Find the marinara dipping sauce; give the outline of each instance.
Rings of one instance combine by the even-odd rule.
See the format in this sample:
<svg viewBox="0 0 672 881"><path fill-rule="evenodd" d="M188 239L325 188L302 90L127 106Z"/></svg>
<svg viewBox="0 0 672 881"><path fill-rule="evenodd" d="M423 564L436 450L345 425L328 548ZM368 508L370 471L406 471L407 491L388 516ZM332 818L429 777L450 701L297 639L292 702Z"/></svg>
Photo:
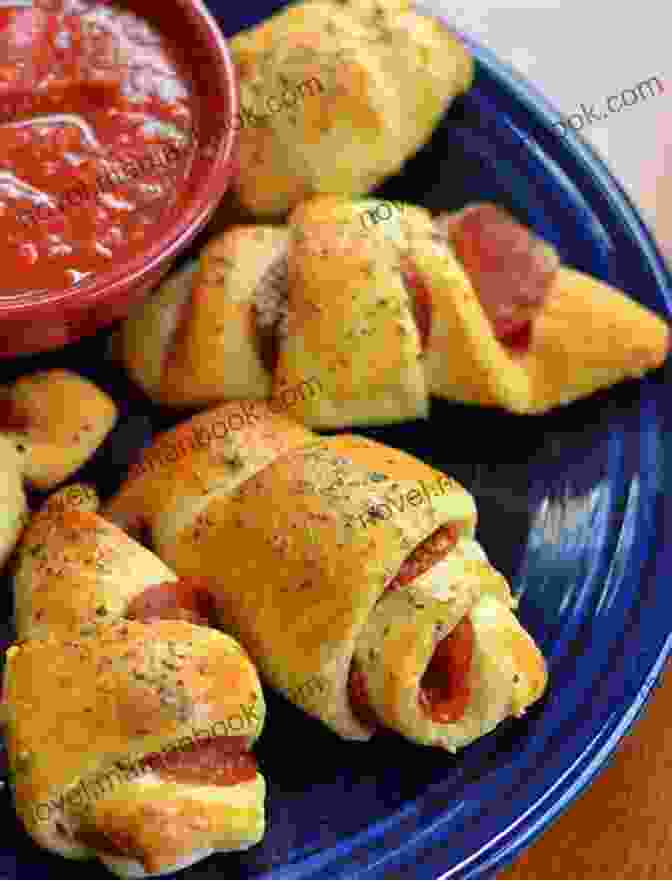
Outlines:
<svg viewBox="0 0 672 881"><path fill-rule="evenodd" d="M35 0L33 7L0 6L0 264L2 268L1 295L65 289L128 258L156 235L156 225L171 217L186 196L187 178L196 143L192 136L194 102L188 78L180 69L163 37L145 21L121 7L98 0Z"/></svg>

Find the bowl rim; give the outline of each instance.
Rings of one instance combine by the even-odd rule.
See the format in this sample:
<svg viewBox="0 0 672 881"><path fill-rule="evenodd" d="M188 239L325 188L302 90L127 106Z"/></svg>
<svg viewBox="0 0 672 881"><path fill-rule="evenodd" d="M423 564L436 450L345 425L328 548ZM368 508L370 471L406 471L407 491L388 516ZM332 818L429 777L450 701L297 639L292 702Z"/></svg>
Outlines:
<svg viewBox="0 0 672 881"><path fill-rule="evenodd" d="M234 168L237 139L237 128L231 124L239 109L239 92L236 72L226 38L215 17L201 0L171 0L173 8L199 32L207 49L211 81L220 82L227 101L227 119L222 122L221 137L212 139L208 146L208 170L189 193L186 205L162 235L120 264L94 274L92 278L67 288L18 294L0 295L0 320L4 322L45 318L57 312L64 321L70 309L77 312L119 300L168 262L175 259L206 223L225 192ZM146 12L139 5L136 11L162 32L161 17L151 8ZM195 95L195 103L199 104L200 96Z"/></svg>

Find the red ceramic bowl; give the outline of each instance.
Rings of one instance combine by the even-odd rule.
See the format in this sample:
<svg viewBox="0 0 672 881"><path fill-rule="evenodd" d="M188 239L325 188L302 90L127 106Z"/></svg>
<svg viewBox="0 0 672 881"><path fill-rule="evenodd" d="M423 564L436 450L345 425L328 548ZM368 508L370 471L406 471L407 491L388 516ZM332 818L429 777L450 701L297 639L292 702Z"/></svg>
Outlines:
<svg viewBox="0 0 672 881"><path fill-rule="evenodd" d="M216 22L200 0L172 0L164 4L148 4L142 0L124 0L120 4L148 21L169 40L174 55L191 81L199 147L185 186L187 195L176 218L158 228L156 236L144 248L113 268L65 290L13 295L0 291L0 358L54 349L93 333L99 328L124 317L132 306L145 297L171 267L174 260L189 244L209 219L227 189L235 166L236 127L231 123L238 110L238 93L235 69L224 38Z"/></svg>

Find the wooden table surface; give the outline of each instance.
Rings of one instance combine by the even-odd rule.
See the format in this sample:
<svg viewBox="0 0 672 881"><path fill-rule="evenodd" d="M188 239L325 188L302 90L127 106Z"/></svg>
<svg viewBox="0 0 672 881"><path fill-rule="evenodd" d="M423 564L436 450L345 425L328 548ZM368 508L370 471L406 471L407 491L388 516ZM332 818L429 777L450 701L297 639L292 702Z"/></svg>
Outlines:
<svg viewBox="0 0 672 881"><path fill-rule="evenodd" d="M655 690L641 718L622 742L611 763L596 780L542 836L508 868L498 875L499 879L672 879L672 670L664 675L661 686Z"/></svg>

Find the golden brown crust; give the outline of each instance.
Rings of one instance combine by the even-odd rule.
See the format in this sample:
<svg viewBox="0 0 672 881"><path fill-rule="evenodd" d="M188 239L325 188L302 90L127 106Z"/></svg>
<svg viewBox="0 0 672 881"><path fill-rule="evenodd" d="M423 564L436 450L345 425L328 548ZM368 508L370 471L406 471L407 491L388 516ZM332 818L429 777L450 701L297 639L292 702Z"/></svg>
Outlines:
<svg viewBox="0 0 672 881"><path fill-rule="evenodd" d="M190 509L203 507L212 493L227 494L276 458L294 447L311 443L316 438L312 433L280 412L273 412L268 403L255 401L232 401L199 414L158 436L117 493L104 507L102 515L126 529L137 530L144 525L152 528L157 549L170 545L183 517L189 516Z"/></svg>
<svg viewBox="0 0 672 881"><path fill-rule="evenodd" d="M273 258L285 250L288 233L285 227L259 226L235 226L209 242L199 256L199 260L168 278L142 306L133 311L122 326L114 351L134 379L155 402L176 407L205 407L228 399L245 398L263 399L271 394L271 377L260 355L255 322L255 290Z"/></svg>
<svg viewBox="0 0 672 881"><path fill-rule="evenodd" d="M288 231L283 227L261 226L238 226L228 231L224 236L211 240L200 255L200 273L192 291L190 310L179 331L181 341L164 365L160 398L165 402L201 406L207 406L222 400L244 398L264 399L270 395L271 377L260 356L255 324L255 291L260 280L277 254L285 251Z"/></svg>
<svg viewBox="0 0 672 881"><path fill-rule="evenodd" d="M14 443L0 434L0 499L2 499L2 509L0 515L0 567L4 566L14 549L29 518L29 510L23 486L22 473L23 465L21 454L17 451Z"/></svg>
<svg viewBox="0 0 672 881"><path fill-rule="evenodd" d="M496 339L470 282L451 253L438 256L428 251L416 256L416 262L431 291L433 320L427 361L428 379L433 394L470 403L497 405L518 413L541 413L627 379L640 376L663 363L670 349L670 331L666 321L609 285L568 267L561 267L541 310L533 322L530 348L522 353L512 351Z"/></svg>
<svg viewBox="0 0 672 881"><path fill-rule="evenodd" d="M126 787L123 793L115 793L109 798L96 800L93 804L88 827L106 848L110 840L122 844L127 852L136 856L123 858L99 850L98 855L112 871L122 876L135 877L176 871L217 851L226 852L247 849L260 841L264 832L264 811L265 781L258 773L253 781L222 787L204 787L172 786L159 780L154 785L146 777L141 788Z"/></svg>
<svg viewBox="0 0 672 881"><path fill-rule="evenodd" d="M322 439L323 443L337 454L345 456L359 467L393 476L397 479L415 480L417 484L431 480L433 488L453 485L460 486L457 482L448 477L442 472L433 468L413 455L363 436L347 434L342 434ZM470 523L470 531L474 532L476 525L476 512L474 508L473 519Z"/></svg>
<svg viewBox="0 0 672 881"><path fill-rule="evenodd" d="M207 508L179 534L173 546L165 548L164 559L182 575L197 573L212 577L222 621L236 633L272 684L294 698L305 683L315 679L329 682L328 691L306 708L345 737L362 738L367 733L351 714L347 693L347 677L355 641L386 584L394 577L410 551L444 523L455 523L461 534L472 535L476 512L470 495L454 482L430 504L404 507L403 513L391 507L390 516L368 527L361 520L372 506L390 495L394 500L417 488L417 480L395 479L369 472L321 443L284 455L240 486L233 497L213 498ZM438 472L418 462L417 473L433 481Z"/></svg>
<svg viewBox="0 0 672 881"><path fill-rule="evenodd" d="M290 216L288 332L279 342L279 360L274 375L274 395L287 387L292 388L308 377L315 377L319 383L319 393L299 399L291 412L296 419L317 428L335 428L351 424L383 424L427 417L429 405L419 333L414 319L413 306L405 287L400 266L400 246L384 223L380 228L368 229L360 222L367 202L361 205L325 195L302 204ZM408 237L403 226L397 233L402 242Z"/></svg>
<svg viewBox="0 0 672 881"><path fill-rule="evenodd" d="M386 593L376 606L358 642L355 656L358 667L365 679L369 704L380 721L415 742L444 748L454 752L487 733L507 717L522 715L527 707L544 693L547 682L546 664L538 648L510 610L514 603L504 577L493 568L473 541L462 540L454 552L403 589ZM474 637L473 653L468 678L469 696L461 717L453 721L435 721L422 699L423 676L437 647L464 616L469 618Z"/></svg>
<svg viewBox="0 0 672 881"><path fill-rule="evenodd" d="M40 508L40 513L49 512L57 512L70 510L96 513L100 506L100 500L94 486L86 483L76 482L65 486L49 495Z"/></svg>
<svg viewBox="0 0 672 881"><path fill-rule="evenodd" d="M238 203L260 217L283 217L295 204L317 193L339 193L347 196L365 193L396 171L427 140L452 99L469 88L474 72L472 57L456 36L434 18L417 14L410 3L385 0L376 4L360 2L347 4L312 0L291 5L252 29L237 34L230 43L239 73L242 106L265 118L246 124L240 130L240 170L232 185ZM293 103L289 100L287 82L294 85Z"/></svg>
<svg viewBox="0 0 672 881"><path fill-rule="evenodd" d="M37 489L49 489L64 480L86 462L99 446L115 424L117 417L116 405L108 395L84 377L64 369L53 369L23 376L3 392L3 397L25 425L19 428L2 431L2 435L21 448L24 478Z"/></svg>
<svg viewBox="0 0 672 881"><path fill-rule="evenodd" d="M530 393L529 412L541 412L629 378L638 378L648 371L661 366L670 351L670 329L668 324L652 312L607 284L575 270L563 266L541 314L535 322L530 351L524 357L524 368L529 375Z"/></svg>
<svg viewBox="0 0 672 881"><path fill-rule="evenodd" d="M191 317L185 315L180 351L192 354L175 358L171 371L172 394L195 403L228 398L234 389L245 388L255 398L271 391L274 401L296 419L312 427L327 429L354 425L385 424L428 416L429 395L525 413L541 413L662 365L671 347L668 323L615 288L563 265L552 282L548 275L548 295L533 320L529 349L513 348L497 339L474 284L443 233L423 208L369 199L354 202L331 194L311 197L293 210L286 230L272 227L236 227L210 243L204 259L214 283L196 285ZM272 367L262 356L255 314L254 286L284 246L287 234L287 317L275 338L278 360ZM156 325L150 335L154 347L164 320L159 296L152 307ZM213 341L217 315L226 315L225 343ZM134 332L135 347L145 346L141 332ZM231 261L222 277L222 259ZM387 212L380 217L375 212L385 204Z"/></svg>
<svg viewBox="0 0 672 881"><path fill-rule="evenodd" d="M400 601L404 609L426 581L434 583L439 597L425 601L420 594L407 622L407 630L388 659L398 687L386 698L391 681L375 692L376 708L386 722L412 739L456 750L527 705L522 685L513 690L514 673L536 699L539 677L532 661L544 663L534 644L514 620L510 627L523 633L520 656L488 635L474 665L474 711L461 728L447 730L422 718L418 708L419 681L441 632L488 596L505 610L514 604L506 580L491 566L473 538L477 514L472 497L457 483L409 454L352 434L318 439L306 432L294 447L276 453L238 482L214 481L207 465L199 475L207 491L199 496L175 492L168 517L158 510L147 520L161 558L183 577L206 576L215 599L220 624L240 639L273 686L346 738L365 739L372 732L351 710L348 677L353 656L364 670L372 654L367 639L380 640L380 632L398 626L398 615L389 623L384 613ZM382 595L413 551L446 523L454 530L458 546L409 587L397 588L393 597ZM537 653L528 665L524 649Z"/></svg>
<svg viewBox="0 0 672 881"><path fill-rule="evenodd" d="M132 621L100 627L94 635L75 640L28 640L8 649L3 692L7 716L6 741L14 779L14 794L17 811L32 836L42 845L68 855L81 855L81 846L67 836L67 810L81 805L81 798L60 797L77 787L91 795L85 783L100 785L100 774L116 774L112 790L134 776L126 772L140 756L177 748L181 738L199 738L229 734L228 720L245 717L246 723L238 733L248 749L262 730L265 703L256 672L242 648L225 634L179 621L154 621L146 624ZM123 764L113 771L117 760Z"/></svg>
<svg viewBox="0 0 672 881"><path fill-rule="evenodd" d="M436 725L420 702L421 679L437 646L456 626L478 600L480 589L480 573L465 573L452 584L444 574L441 561L401 589L387 591L373 609L358 640L354 657L360 674L364 679L368 705L380 723L417 742L437 745L437 733L443 726ZM451 573L455 579L455 560L451 560Z"/></svg>
<svg viewBox="0 0 672 881"><path fill-rule="evenodd" d="M57 507L58 498L34 516L19 545L14 573L15 624L18 638L75 637L94 629L95 624L124 616L129 602L150 585L176 580L175 574L153 554L118 528L94 513Z"/></svg>
<svg viewBox="0 0 672 881"><path fill-rule="evenodd" d="M110 339L109 356L122 363L130 376L145 392L151 399L164 403L172 403L162 399L162 385L166 354L174 344L182 318L187 314L192 290L200 270L199 261L195 260L188 263L179 270L167 276L148 299L134 307L119 329Z"/></svg>
<svg viewBox="0 0 672 881"><path fill-rule="evenodd" d="M30 515L23 484L25 480L37 489L49 489L77 470L95 451L112 428L117 418L116 406L110 397L86 379L67 370L56 369L23 376L11 385L0 389L0 497L3 501L3 511L0 517L0 568L7 562Z"/></svg>

